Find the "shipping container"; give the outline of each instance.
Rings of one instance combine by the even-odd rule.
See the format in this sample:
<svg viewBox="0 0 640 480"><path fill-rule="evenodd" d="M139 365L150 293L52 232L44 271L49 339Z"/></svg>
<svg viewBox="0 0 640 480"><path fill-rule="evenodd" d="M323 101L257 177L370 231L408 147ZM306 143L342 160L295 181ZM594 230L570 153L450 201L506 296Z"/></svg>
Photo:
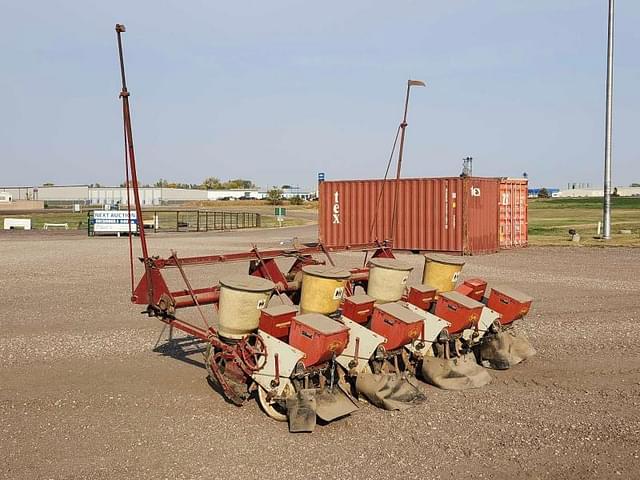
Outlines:
<svg viewBox="0 0 640 480"><path fill-rule="evenodd" d="M528 199L528 179L523 179L503 178L500 183L499 230L500 248L504 249L528 246L528 207L527 203Z"/></svg>
<svg viewBox="0 0 640 480"><path fill-rule="evenodd" d="M498 221L498 207L500 187L500 178L463 177L447 177L443 178L422 178L394 180L364 180L324 181L319 184L319 240L329 247L341 247L391 239L392 233L394 199L398 185L397 227L392 244L394 248L403 250L447 252L454 254L477 254L495 252L499 250Z"/></svg>

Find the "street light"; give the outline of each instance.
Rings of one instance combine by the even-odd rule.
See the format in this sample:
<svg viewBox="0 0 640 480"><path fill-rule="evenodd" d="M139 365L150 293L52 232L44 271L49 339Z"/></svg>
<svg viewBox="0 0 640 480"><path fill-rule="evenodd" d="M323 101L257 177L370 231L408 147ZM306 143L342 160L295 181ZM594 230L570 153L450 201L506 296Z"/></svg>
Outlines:
<svg viewBox="0 0 640 480"><path fill-rule="evenodd" d="M613 61L614 39L614 0L609 0L608 13L608 35L607 58L606 97L605 132L605 154L604 177L603 219L603 232L602 239L606 240L610 239L611 231L611 155L612 147L611 143L612 139L612 108L613 86Z"/></svg>

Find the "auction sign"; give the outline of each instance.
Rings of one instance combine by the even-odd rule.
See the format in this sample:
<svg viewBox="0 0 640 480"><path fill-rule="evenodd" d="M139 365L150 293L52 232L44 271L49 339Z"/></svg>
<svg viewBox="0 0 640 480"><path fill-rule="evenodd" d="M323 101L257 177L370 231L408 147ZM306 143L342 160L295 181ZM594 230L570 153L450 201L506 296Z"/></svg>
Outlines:
<svg viewBox="0 0 640 480"><path fill-rule="evenodd" d="M137 219L136 212L121 211L113 210L95 210L93 213L93 218L92 220L94 233L129 233L129 217L131 220L131 230L133 233L137 233Z"/></svg>

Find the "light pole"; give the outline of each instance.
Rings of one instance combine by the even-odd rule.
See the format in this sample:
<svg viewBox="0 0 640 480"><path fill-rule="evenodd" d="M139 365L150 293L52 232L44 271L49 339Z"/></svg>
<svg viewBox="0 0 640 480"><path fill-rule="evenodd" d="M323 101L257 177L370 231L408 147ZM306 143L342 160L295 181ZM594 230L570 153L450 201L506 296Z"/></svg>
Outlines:
<svg viewBox="0 0 640 480"><path fill-rule="evenodd" d="M404 115L402 123L400 125L401 133L397 168L395 191L394 195L393 212L392 210L391 240L393 241L395 235L397 219L397 208L399 189L399 184L403 154L405 135L407 125L408 105L411 86L419 86L423 87L426 86L425 82L418 80L408 80L405 101Z"/></svg>
<svg viewBox="0 0 640 480"><path fill-rule="evenodd" d="M606 240L610 239L611 231L611 184L612 118L613 82L613 62L614 40L614 6L615 0L609 0L608 11L608 35L607 58L606 97L605 132L604 192L603 205L603 233L602 238Z"/></svg>

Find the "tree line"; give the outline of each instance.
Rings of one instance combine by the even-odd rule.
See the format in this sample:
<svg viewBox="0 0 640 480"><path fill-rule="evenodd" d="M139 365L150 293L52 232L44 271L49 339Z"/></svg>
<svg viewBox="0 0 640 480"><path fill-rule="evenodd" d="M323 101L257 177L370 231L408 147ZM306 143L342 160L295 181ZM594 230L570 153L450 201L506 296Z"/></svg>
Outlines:
<svg viewBox="0 0 640 480"><path fill-rule="evenodd" d="M155 187L174 188L187 189L210 190L252 189L257 188L256 184L253 181L244 179L235 179L222 182L218 177L207 177L201 184L187 183L183 183L171 181L161 178L154 183L141 185L141 187ZM124 182L119 185L124 188L127 182Z"/></svg>

